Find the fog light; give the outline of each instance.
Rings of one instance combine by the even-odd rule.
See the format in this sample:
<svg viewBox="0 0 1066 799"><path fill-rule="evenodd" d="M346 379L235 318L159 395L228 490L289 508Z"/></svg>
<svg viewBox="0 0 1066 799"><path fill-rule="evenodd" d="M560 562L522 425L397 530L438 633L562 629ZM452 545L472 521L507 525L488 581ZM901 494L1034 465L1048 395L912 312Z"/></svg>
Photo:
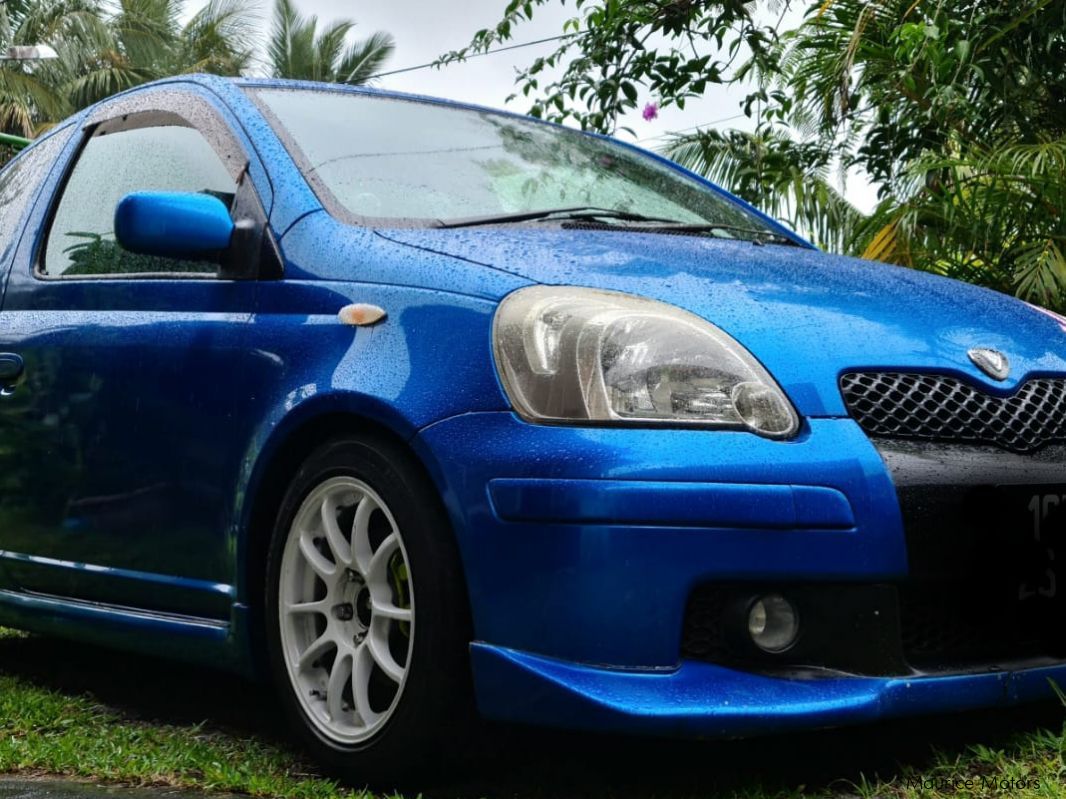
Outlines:
<svg viewBox="0 0 1066 799"><path fill-rule="evenodd" d="M798 615L792 603L780 595L773 594L760 597L752 604L748 617L748 630L753 642L762 650L771 653L781 652L792 646L798 637L799 627Z"/></svg>

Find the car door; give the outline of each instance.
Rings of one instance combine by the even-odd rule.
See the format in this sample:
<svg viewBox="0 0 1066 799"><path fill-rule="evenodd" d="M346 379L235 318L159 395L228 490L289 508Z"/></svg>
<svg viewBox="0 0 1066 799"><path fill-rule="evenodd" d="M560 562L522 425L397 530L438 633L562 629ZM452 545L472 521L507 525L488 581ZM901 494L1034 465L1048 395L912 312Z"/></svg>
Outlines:
<svg viewBox="0 0 1066 799"><path fill-rule="evenodd" d="M210 102L195 93L169 92L153 104L142 97L91 119L36 236L27 236L13 263L0 320L0 356L22 363L22 378L3 388L0 404L0 561L19 589L61 597L221 620L228 616L233 596L232 510L253 421L242 410L247 401L241 379L249 364L248 334L257 288L252 274L230 275L216 263L145 256L125 251L114 239L113 220L117 201L133 191L207 192L223 199L262 228L265 216L249 169L248 150Z"/></svg>
<svg viewBox="0 0 1066 799"><path fill-rule="evenodd" d="M6 287L9 266L20 240L26 216L70 135L70 126L57 129L5 166L0 176L0 278L2 287ZM21 362L17 359L0 359L0 392L5 381L17 378L22 368ZM0 588L6 587L12 582L5 572L3 560L0 558ZM16 442L0 443L0 456L15 446ZM8 479L8 475L0 471L0 487ZM0 518L0 530L4 523ZM0 299L4 289L0 288Z"/></svg>

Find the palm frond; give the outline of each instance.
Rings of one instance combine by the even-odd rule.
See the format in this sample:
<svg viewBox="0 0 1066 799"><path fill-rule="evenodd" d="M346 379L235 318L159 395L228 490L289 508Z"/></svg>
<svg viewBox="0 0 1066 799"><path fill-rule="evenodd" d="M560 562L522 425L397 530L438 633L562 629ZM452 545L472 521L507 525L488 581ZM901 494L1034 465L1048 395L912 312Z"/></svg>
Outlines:
<svg viewBox="0 0 1066 799"><path fill-rule="evenodd" d="M1017 253L1016 293L1021 297L1047 307L1058 305L1063 292L1066 288L1066 259L1058 243L1050 238L1030 242Z"/></svg>
<svg viewBox="0 0 1066 799"><path fill-rule="evenodd" d="M275 0L273 20L267 46L267 53L273 75L278 77L290 75L296 71L296 54L293 49L297 32L306 27L304 20L295 8L291 0Z"/></svg>
<svg viewBox="0 0 1066 799"><path fill-rule="evenodd" d="M373 76L380 71L391 56L395 48L394 38L386 32L376 32L366 39L355 42L345 52L336 71L337 82L353 85L364 84L371 81Z"/></svg>
<svg viewBox="0 0 1066 799"><path fill-rule="evenodd" d="M173 66L174 72L207 72L226 75L239 75L252 64L257 31L258 17L242 0L211 0L186 23L180 34L177 61Z"/></svg>
<svg viewBox="0 0 1066 799"><path fill-rule="evenodd" d="M343 52L346 38L354 24L347 20L338 20L328 25L315 38L313 47L314 59L314 79L335 82L334 66L338 63Z"/></svg>
<svg viewBox="0 0 1066 799"><path fill-rule="evenodd" d="M316 80L354 84L364 83L381 68L394 49L393 37L383 32L376 32L366 39L346 45L355 23L345 19L335 21L319 32L317 18L313 16L305 18L298 13L291 0L275 0L274 17L267 49L269 62L273 76L286 78Z"/></svg>
<svg viewBox="0 0 1066 799"><path fill-rule="evenodd" d="M676 162L722 185L758 207L811 237L822 247L840 252L848 251L850 241L861 215L829 181L830 161L819 148L795 142L780 134L755 134L733 130L726 132L704 130L696 133L671 138L663 149L663 153Z"/></svg>

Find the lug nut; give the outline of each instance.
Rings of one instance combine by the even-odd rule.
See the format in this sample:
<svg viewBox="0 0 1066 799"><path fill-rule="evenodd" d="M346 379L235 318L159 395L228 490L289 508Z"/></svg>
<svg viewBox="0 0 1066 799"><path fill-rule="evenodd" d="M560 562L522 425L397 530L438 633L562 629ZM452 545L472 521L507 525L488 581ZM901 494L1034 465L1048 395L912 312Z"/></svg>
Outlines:
<svg viewBox="0 0 1066 799"><path fill-rule="evenodd" d="M332 612L335 618L341 621L350 621L354 616L354 609L351 603L342 603L333 607Z"/></svg>

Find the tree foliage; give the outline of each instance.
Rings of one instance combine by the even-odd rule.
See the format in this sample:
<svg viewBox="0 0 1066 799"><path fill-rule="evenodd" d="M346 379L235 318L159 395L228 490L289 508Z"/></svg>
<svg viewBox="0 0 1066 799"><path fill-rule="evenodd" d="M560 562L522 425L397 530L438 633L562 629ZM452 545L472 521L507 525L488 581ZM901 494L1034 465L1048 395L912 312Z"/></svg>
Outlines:
<svg viewBox="0 0 1066 799"><path fill-rule="evenodd" d="M671 136L664 148L664 153L673 160L731 189L734 193L775 217L786 220L801 229L821 247L836 251L846 249L864 218L843 196L833 183L834 166L829 153L815 144L795 141L780 132L767 129L754 133L733 130L722 132L707 128L687 136Z"/></svg>
<svg viewBox="0 0 1066 799"><path fill-rule="evenodd" d="M268 56L272 73L276 77L353 84L365 83L378 72L394 50L394 39L385 32L376 32L364 40L346 43L356 23L349 20L338 20L326 26L319 33L317 16L304 17L298 13L291 0L276 0L272 27L268 44Z"/></svg>
<svg viewBox="0 0 1066 799"><path fill-rule="evenodd" d="M117 92L148 81L176 74L207 72L225 75L238 75L250 66L254 47L255 19L238 0L211 0L185 24L181 23L182 0L118 0L110 12L85 26L79 33L79 46L70 46L68 38L56 43L63 69L71 77L62 88L74 107L83 107Z"/></svg>
<svg viewBox="0 0 1066 799"><path fill-rule="evenodd" d="M343 19L319 31L316 18L302 18L290 0L275 0L274 26L267 44L268 64L259 64L255 56L260 39L260 21L248 0L210 0L187 20L183 14L186 0L7 0L0 3L0 51L14 45L48 44L58 53L58 59L32 62L0 60L0 130L30 137L78 109L118 92L146 82L171 75L202 72L233 76L267 69L272 75L356 84L370 80L394 50L391 36L378 31L363 41L348 42L355 23Z"/></svg>
<svg viewBox="0 0 1066 799"><path fill-rule="evenodd" d="M62 69L53 64L43 65L38 69L27 69L21 62L0 61L0 130L26 136L33 136L43 121L61 119L72 108L63 86L67 79ZM84 33L99 22L91 0L63 0L47 3L30 0L9 0L0 5L0 48L69 39L79 44Z"/></svg>
<svg viewBox="0 0 1066 799"><path fill-rule="evenodd" d="M1064 307L1066 279L1062 217L1066 186L1066 1L1053 0L1019 3L988 0L921 2L910 0L830 0L810 9L805 24L781 38L777 67L763 77L790 91L789 101L772 108L762 124L780 130L809 132L806 140L848 166L858 166L880 184L881 203L870 218L850 230L846 250L987 285L1059 309Z"/></svg>
<svg viewBox="0 0 1066 799"><path fill-rule="evenodd" d="M765 66L775 40L773 30L756 22L751 0L574 0L576 15L565 22L559 43L549 55L537 59L517 74L517 93L531 99L530 114L559 122L571 121L588 130L613 134L620 116L636 107L647 87L653 87L659 105L683 108L687 99L702 95L708 85L728 81L737 63L746 55L756 65ZM437 63L442 65L459 61L474 53L483 53L511 39L515 30L553 0L510 0L501 21L495 27L478 31L468 47L447 54Z"/></svg>
<svg viewBox="0 0 1066 799"><path fill-rule="evenodd" d="M826 248L891 261L987 285L1062 310L1066 307L1066 241L1062 215L1066 195L1066 0L807 0L803 24L778 36L772 27L758 24L756 4L736 2L580 0L558 49L518 73L518 93L530 97L530 113L611 132L619 115L635 107L641 95L679 106L714 82L743 80L749 88L741 107L754 119L754 132L703 130L669 139L664 152L803 230ZM446 61L504 42L548 0L510 3L499 26L477 33L469 49L448 55ZM861 170L880 186L880 204L869 217L859 214L841 197L835 177L849 170Z"/></svg>

